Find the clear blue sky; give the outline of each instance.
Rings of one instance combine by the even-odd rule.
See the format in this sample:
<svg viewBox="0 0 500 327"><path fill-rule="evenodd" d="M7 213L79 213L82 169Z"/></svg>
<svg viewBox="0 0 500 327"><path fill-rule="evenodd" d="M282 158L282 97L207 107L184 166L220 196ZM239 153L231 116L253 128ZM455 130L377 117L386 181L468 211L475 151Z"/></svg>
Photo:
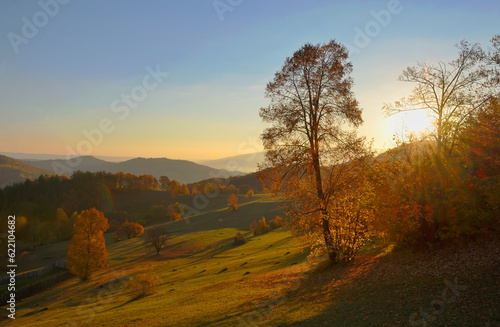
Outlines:
<svg viewBox="0 0 500 327"><path fill-rule="evenodd" d="M407 95L410 89L396 79L405 67L421 62L449 61L456 55L455 44L464 39L487 46L490 39L500 32L500 3L496 1L365 1L285 0L277 1L243 0L139 1L48 0L32 1L2 0L0 7L0 152L67 154L72 151L90 155L161 157L189 159L209 159L262 150L257 139L264 127L259 118L259 108L268 104L263 90L286 58L305 43L326 42L333 38L349 46L354 67L355 92L364 110L365 123L359 133L375 140L375 147L389 147L394 119L385 119L381 110L383 104ZM389 11L392 5L394 12L377 22L373 12ZM134 102L127 104L121 97L136 90ZM359 36L359 30L371 33L368 41ZM151 69L162 73L149 77Z"/></svg>

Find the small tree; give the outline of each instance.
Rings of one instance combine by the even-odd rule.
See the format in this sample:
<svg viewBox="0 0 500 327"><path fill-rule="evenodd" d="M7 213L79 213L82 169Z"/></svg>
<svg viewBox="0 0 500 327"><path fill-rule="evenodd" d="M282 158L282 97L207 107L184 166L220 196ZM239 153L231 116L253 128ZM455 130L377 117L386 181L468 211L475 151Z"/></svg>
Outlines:
<svg viewBox="0 0 500 327"><path fill-rule="evenodd" d="M157 274L149 272L151 273L143 273L139 274L134 278L127 284L127 288L135 292L135 296L144 296L156 293L157 287L161 282L161 278Z"/></svg>
<svg viewBox="0 0 500 327"><path fill-rule="evenodd" d="M121 240L123 236L127 236L127 239L133 238L142 235L144 231L144 229L142 225L137 223L129 222L124 222L115 232L113 235L114 240L117 241Z"/></svg>
<svg viewBox="0 0 500 327"><path fill-rule="evenodd" d="M251 231L255 236L267 233L271 228L270 227L266 222L265 217L262 217L259 221L255 221L250 225L250 229Z"/></svg>
<svg viewBox="0 0 500 327"><path fill-rule="evenodd" d="M246 194L246 197L251 198L254 196L254 192L251 188Z"/></svg>
<svg viewBox="0 0 500 327"><path fill-rule="evenodd" d="M228 206L232 209L230 210L236 211L238 208L238 198L233 192L228 198Z"/></svg>
<svg viewBox="0 0 500 327"><path fill-rule="evenodd" d="M94 208L81 212L76 220L73 229L73 236L68 247L67 256L68 261L67 265L69 270L83 280L89 279L92 273L105 266L107 259L107 252L105 244L105 239L103 234L109 227L108 220L103 213Z"/></svg>
<svg viewBox="0 0 500 327"><path fill-rule="evenodd" d="M157 255L159 254L161 250L167 243L169 235L169 231L165 225L159 225L149 228L145 233L144 242L145 246L151 248L155 250Z"/></svg>

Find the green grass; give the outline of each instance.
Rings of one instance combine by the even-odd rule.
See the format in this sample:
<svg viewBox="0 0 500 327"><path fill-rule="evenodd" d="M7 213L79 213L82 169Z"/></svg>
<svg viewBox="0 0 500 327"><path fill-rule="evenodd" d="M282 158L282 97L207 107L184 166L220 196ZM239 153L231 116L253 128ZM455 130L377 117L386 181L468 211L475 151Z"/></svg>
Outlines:
<svg viewBox="0 0 500 327"><path fill-rule="evenodd" d="M452 303L448 304L429 322L428 326L488 326L498 326L500 322L497 305L500 294L500 260L496 254L500 242L496 234L491 242L473 246L422 254L405 251L392 252L390 247L375 241L366 245L354 261L331 267L326 261L306 261L307 255L287 231L280 229L258 236L251 236L248 224L262 216L271 219L279 213L277 205L264 196L257 196L242 203L238 211L231 211L222 205L208 208L190 219L189 225L183 220L167 224L173 232L168 246L158 255L144 248L140 238L113 243L107 234L109 258L107 267L94 275L90 281L68 280L47 291L18 303L16 320L0 323L15 326L250 326L258 325L283 326L409 326L409 317L421 308L429 313L433 301L440 299L447 280L466 286ZM123 287L128 279L142 272L156 273L163 280L156 294L138 298ZM234 248L232 242L236 232L242 232L250 241L246 244ZM52 255L49 248L40 249L45 255L54 257L62 245L54 245Z"/></svg>

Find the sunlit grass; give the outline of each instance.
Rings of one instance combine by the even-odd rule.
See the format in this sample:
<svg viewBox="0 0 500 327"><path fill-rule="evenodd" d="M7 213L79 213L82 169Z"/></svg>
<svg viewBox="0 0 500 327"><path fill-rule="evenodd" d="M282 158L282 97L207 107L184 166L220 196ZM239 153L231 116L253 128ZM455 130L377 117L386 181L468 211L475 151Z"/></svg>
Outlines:
<svg viewBox="0 0 500 327"><path fill-rule="evenodd" d="M474 276L461 269L441 269L445 262L399 250L394 252L393 246L374 239L360 250L355 260L333 266L327 261L306 261L307 255L287 231L280 229L258 236L252 236L249 230L249 222L263 215L270 218L278 213L270 209L268 199L258 197L241 206L237 212L222 208L209 209L192 219L190 224L180 221L168 225L175 230L166 248L158 255L144 248L141 239L137 238L114 243L108 238L109 259L107 267L94 275L90 281L82 282L75 278L61 283L54 288L24 300L17 305L16 320L8 322L9 326L242 326L250 325L281 326L323 325L334 326L398 326L407 324L411 314L423 307L428 309L429 303L442 294L444 277L451 280L456 277L472 291L463 293L456 303L447 307L444 313L436 318L439 323L475 320L461 315L464 311L473 317L479 316L483 309L467 306L469 300L485 301L491 309L500 291L493 289L498 277L486 266L474 267ZM144 272L157 274L162 281L156 294L139 298L123 287L130 278ZM250 239L247 244L235 247L231 242L238 231ZM55 256L46 247L42 252L49 256ZM54 245L54 251L60 250L61 245ZM431 261L437 268L428 268ZM222 218L223 224L217 222Z"/></svg>

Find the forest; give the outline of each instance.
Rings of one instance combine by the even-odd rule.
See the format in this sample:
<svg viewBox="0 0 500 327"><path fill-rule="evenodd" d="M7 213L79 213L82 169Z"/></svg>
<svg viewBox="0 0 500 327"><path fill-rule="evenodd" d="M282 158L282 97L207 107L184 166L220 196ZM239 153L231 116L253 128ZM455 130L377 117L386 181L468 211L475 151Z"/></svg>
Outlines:
<svg viewBox="0 0 500 327"><path fill-rule="evenodd" d="M182 184L175 180L171 180L166 176L162 176L158 180L151 175L144 175L138 176L128 173L86 172L76 171L70 177L62 176L51 176L43 175L33 181L29 179L24 182L8 186L0 190L0 213L16 212L18 221L17 234L20 250L31 249L41 245L71 239L73 225L80 212L87 209L94 208L106 213L106 217L110 218L111 231L116 230L121 224L127 220L139 222L143 225L180 219L185 211L179 203L193 195L207 192L228 194L248 191L252 188L245 184L239 184L239 188L230 183L231 179L212 179L188 185ZM131 200L135 198L139 198L142 193L152 200L144 202ZM242 178L236 178L233 182L237 182ZM126 206L127 203L135 203L131 206Z"/></svg>

